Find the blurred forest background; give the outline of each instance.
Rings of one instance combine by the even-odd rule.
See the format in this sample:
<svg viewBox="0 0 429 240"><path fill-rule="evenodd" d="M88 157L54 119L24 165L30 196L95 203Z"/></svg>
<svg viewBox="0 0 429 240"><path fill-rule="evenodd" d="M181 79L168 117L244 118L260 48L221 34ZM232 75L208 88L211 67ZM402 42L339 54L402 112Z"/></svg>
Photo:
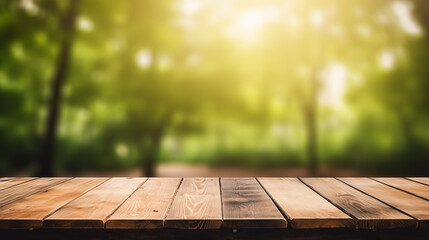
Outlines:
<svg viewBox="0 0 429 240"><path fill-rule="evenodd" d="M0 5L0 175L26 174L44 176L91 171L124 171L140 168L143 175L153 176L157 164L175 163L260 169L269 168L306 168L310 174L317 175L321 166L337 167L377 174L429 175L429 1L421 0L207 0L1 0Z"/></svg>

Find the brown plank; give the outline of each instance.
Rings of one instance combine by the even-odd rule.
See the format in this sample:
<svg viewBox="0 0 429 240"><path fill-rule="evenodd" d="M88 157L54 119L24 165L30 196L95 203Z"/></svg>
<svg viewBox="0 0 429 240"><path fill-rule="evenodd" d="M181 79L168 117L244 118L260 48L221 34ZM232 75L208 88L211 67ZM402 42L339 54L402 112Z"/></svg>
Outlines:
<svg viewBox="0 0 429 240"><path fill-rule="evenodd" d="M371 178L377 181L381 182L390 186L401 190L415 195L425 199L429 201L429 186L422 184L403 178L394 177L386 178L376 177L378 178Z"/></svg>
<svg viewBox="0 0 429 240"><path fill-rule="evenodd" d="M300 178L303 182L339 208L355 218L358 223L358 228L367 229L411 228L415 228L417 226L417 222L412 218L375 199L333 178Z"/></svg>
<svg viewBox="0 0 429 240"><path fill-rule="evenodd" d="M233 228L287 228L287 222L265 191L256 180L255 178L221 178L221 191L223 211L223 226Z"/></svg>
<svg viewBox="0 0 429 240"><path fill-rule="evenodd" d="M409 177L406 179L410 179L410 180L418 182L424 184L429 185L429 177Z"/></svg>
<svg viewBox="0 0 429 240"><path fill-rule="evenodd" d="M353 228L357 225L354 220L304 184L296 178L258 178L259 181L284 214L288 219L292 228L308 229L309 228Z"/></svg>
<svg viewBox="0 0 429 240"><path fill-rule="evenodd" d="M27 197L0 208L0 228L7 228L11 229L24 228L39 228L43 226L42 222L44 218L60 207L108 179L109 178L75 178L52 187L46 190Z"/></svg>
<svg viewBox="0 0 429 240"><path fill-rule="evenodd" d="M47 189L53 186L68 180L72 178L37 178L37 179L26 182L4 189L0 190L0 207L2 207L13 202L36 193Z"/></svg>
<svg viewBox="0 0 429 240"><path fill-rule="evenodd" d="M410 215L419 220L419 225L426 227L429 227L429 201L420 198L409 194L376 181L368 178L338 178L342 181L392 206Z"/></svg>
<svg viewBox="0 0 429 240"><path fill-rule="evenodd" d="M163 227L163 223L165 215L180 184L182 178L150 178L129 198L124 202L106 222L106 228L125 229L141 229L146 228L150 229Z"/></svg>
<svg viewBox="0 0 429 240"><path fill-rule="evenodd" d="M4 178L0 178L0 190L8 188L12 186L20 184L34 179L36 178L32 177L6 177Z"/></svg>
<svg viewBox="0 0 429 240"><path fill-rule="evenodd" d="M147 178L112 178L88 192L64 206L43 221L43 225L46 227L55 228L103 228L106 220Z"/></svg>
<svg viewBox="0 0 429 240"><path fill-rule="evenodd" d="M167 213L164 224L165 227L173 228L194 229L209 229L220 228L222 223L221 197L220 194L219 178L184 178L180 187Z"/></svg>

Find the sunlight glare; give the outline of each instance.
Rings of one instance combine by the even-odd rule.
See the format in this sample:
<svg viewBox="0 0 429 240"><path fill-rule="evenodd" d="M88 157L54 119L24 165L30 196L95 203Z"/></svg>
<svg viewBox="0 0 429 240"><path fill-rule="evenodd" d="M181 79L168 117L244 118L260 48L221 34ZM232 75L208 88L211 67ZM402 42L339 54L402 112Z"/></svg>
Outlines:
<svg viewBox="0 0 429 240"><path fill-rule="evenodd" d="M79 17L77 21L78 29L79 29L84 32L90 32L93 28L93 26L92 21L85 17Z"/></svg>
<svg viewBox="0 0 429 240"><path fill-rule="evenodd" d="M146 49L139 51L136 56L136 62L138 66L144 69L145 69L151 66L152 62L152 55L150 51Z"/></svg>
<svg viewBox="0 0 429 240"><path fill-rule="evenodd" d="M122 159L126 158L129 154L129 150L128 146L123 143L119 143L117 144L116 144L115 148L115 152L118 157Z"/></svg>
<svg viewBox="0 0 429 240"><path fill-rule="evenodd" d="M253 10L242 13L240 16L239 15L237 22L237 26L239 29L246 30L253 30L259 28L263 23L264 19L261 13L257 11Z"/></svg>
<svg viewBox="0 0 429 240"><path fill-rule="evenodd" d="M388 50L386 50L382 52L379 57L379 62L380 66L384 69L390 69L394 66L395 62L395 56L393 52Z"/></svg>
<svg viewBox="0 0 429 240"><path fill-rule="evenodd" d="M36 5L33 0L21 0L20 3L20 7L24 9L27 12L32 15L34 15L38 13L39 12L39 8Z"/></svg>
<svg viewBox="0 0 429 240"><path fill-rule="evenodd" d="M417 35L421 34L421 30L419 26L414 20L412 17L412 13L413 7L410 3L402 1L395 1L392 5L393 10L397 18L399 24L402 29L407 33L408 33L412 35Z"/></svg>
<svg viewBox="0 0 429 240"><path fill-rule="evenodd" d="M199 11L200 7L200 1L196 0L182 0L180 4L178 5L181 12L182 12L186 15L191 15Z"/></svg>
<svg viewBox="0 0 429 240"><path fill-rule="evenodd" d="M310 16L310 22L311 22L313 26L317 27L321 27L324 23L325 19L325 17L322 11L318 10L315 10L311 12L309 18Z"/></svg>
<svg viewBox="0 0 429 240"><path fill-rule="evenodd" d="M321 93L320 91L319 99L322 104L330 105L333 106L338 107L342 106L343 100L343 95L346 89L346 79L348 74L347 69L345 66L339 63L336 63L331 65L323 71L321 79L323 83L323 87Z"/></svg>

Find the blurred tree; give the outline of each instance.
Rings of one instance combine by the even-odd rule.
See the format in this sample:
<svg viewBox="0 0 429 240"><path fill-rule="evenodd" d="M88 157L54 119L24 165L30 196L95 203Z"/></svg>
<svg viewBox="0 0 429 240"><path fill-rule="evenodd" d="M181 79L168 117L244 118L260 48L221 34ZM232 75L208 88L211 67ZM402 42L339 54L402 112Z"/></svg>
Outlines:
<svg viewBox="0 0 429 240"><path fill-rule="evenodd" d="M60 25L58 31L57 31L60 36L59 51L53 77L52 78L51 93L46 123L45 136L41 147L39 176L52 176L53 172L54 158L58 124L58 120L60 113L60 106L62 99L62 94L64 83L67 77L71 55L71 51L75 29L75 25L77 13L78 0L69 0L66 5L63 16L59 19Z"/></svg>
<svg viewBox="0 0 429 240"><path fill-rule="evenodd" d="M416 159L414 172L423 171L428 154L429 132L427 108L429 101L425 91L428 87L427 1L369 1L318 0L312 1L273 1L221 0L217 1L181 0L152 1L148 0L107 1L101 0L80 1L64 0L5 0L0 2L0 118L1 175L20 170L37 171L42 175L51 175L53 171L116 170L140 166L147 176L152 176L159 160L194 162L238 164L252 166L305 164L314 175L321 163L354 164L363 168L377 165L381 168L403 168L409 159ZM407 13L409 3L416 3L413 12L423 33L413 35L403 29L403 18ZM38 163L31 160L40 155Z"/></svg>

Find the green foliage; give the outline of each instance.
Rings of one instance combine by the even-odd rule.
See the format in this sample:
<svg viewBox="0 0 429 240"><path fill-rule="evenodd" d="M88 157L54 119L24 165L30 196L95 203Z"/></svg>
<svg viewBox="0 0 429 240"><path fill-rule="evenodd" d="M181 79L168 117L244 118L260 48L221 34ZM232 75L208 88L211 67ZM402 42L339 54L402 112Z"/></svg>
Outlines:
<svg viewBox="0 0 429 240"><path fill-rule="evenodd" d="M390 173L427 174L429 150L429 68L429 49L425 9L411 8L425 3L420 1L401 1L396 8L407 13L421 33L412 33L402 25L393 1L355 1L333 0L298 1L235 1L129 0L121 1L83 0L79 3L70 69L63 91L56 149L56 169L60 171L106 170L129 169L153 161L236 165L253 167L306 166L310 154L307 148L308 112L315 111L317 154L322 164L359 168L364 170ZM61 27L60 20L69 0L38 0L16 1L3 0L0 4L0 173L5 175L18 171L36 171L36 161L44 134L52 75L55 71L55 60L59 51Z"/></svg>

